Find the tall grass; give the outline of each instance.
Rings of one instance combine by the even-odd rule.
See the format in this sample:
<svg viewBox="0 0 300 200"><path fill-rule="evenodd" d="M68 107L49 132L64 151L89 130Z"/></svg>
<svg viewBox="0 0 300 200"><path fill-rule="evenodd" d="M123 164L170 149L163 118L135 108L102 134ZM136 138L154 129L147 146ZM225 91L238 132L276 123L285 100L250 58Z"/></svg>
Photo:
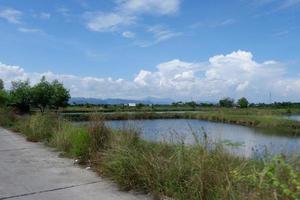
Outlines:
<svg viewBox="0 0 300 200"><path fill-rule="evenodd" d="M94 169L117 182L122 188L127 190L134 189L149 192L159 197L165 196L180 200L233 199L267 200L280 199L292 199L296 200L300 199L300 158L292 159L288 157L280 156L259 160L237 157L227 152L221 144L204 145L196 138L196 145L190 146L180 143L176 144L170 143L146 141L140 138L139 133L135 130L112 130L106 127L102 117L93 116L88 127L77 127L56 117L38 114L30 117L26 120L22 120L23 127L22 132L33 141L43 141L75 158L79 158L83 162L90 160Z"/></svg>
<svg viewBox="0 0 300 200"><path fill-rule="evenodd" d="M299 165L287 164L286 160L279 156L278 159L264 162L236 157L225 151L220 144L209 150L199 143L194 146L186 146L182 144L172 144L147 142L136 137L136 134L132 135L127 133L119 133L114 135L115 139L112 140L111 148L105 151L100 167L105 175L110 177L117 182L125 189L136 189L154 193L160 196L167 196L177 199L265 199L295 199L300 198L300 192Z"/></svg>
<svg viewBox="0 0 300 200"><path fill-rule="evenodd" d="M6 127L10 127L10 129L13 125L14 126L18 119L18 117L13 111L11 108L5 107L0 106L0 126Z"/></svg>
<svg viewBox="0 0 300 200"><path fill-rule="evenodd" d="M61 121L59 128L54 132L53 133L50 141L50 145L74 157L79 158L83 161L87 160L89 156L89 152L91 141L86 128L80 127L76 127L71 124L68 122L63 121L62 123Z"/></svg>
<svg viewBox="0 0 300 200"><path fill-rule="evenodd" d="M21 120L25 120L19 123L19 128L21 132L25 134L28 140L33 142L44 141L49 142L50 138L51 138L53 133L57 130L58 126L58 117L55 115L50 114L44 115L39 113L37 114L26 118Z"/></svg>

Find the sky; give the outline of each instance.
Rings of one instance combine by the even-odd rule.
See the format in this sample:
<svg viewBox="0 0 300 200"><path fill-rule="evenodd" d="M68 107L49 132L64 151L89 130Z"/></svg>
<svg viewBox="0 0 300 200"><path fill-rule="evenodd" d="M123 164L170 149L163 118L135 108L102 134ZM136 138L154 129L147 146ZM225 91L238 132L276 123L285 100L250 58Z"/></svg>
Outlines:
<svg viewBox="0 0 300 200"><path fill-rule="evenodd" d="M300 101L300 0L163 0L42 0L0 0L0 78L4 80L6 88L9 89L11 81L30 79L33 85L44 75L50 81L57 79L64 83L74 97L143 99L147 97L170 98L175 100L214 101L227 96L235 98L245 97L254 102L269 102L272 94L272 101Z"/></svg>

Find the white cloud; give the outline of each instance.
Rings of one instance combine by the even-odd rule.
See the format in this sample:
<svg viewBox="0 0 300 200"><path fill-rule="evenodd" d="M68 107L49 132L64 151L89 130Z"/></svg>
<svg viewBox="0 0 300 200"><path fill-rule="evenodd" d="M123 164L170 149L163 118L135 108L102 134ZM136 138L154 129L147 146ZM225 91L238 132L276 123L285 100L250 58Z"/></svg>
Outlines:
<svg viewBox="0 0 300 200"><path fill-rule="evenodd" d="M11 80L23 79L30 78L34 84L44 75L50 80L57 79L63 82L71 91L72 96L76 96L106 98L110 97L115 98L141 98L151 96L165 98L172 98L178 100L190 100L191 98L199 100L217 100L222 97L229 96L236 98L245 96L252 101L267 102L270 91L276 101L300 101L300 77L287 77L284 64L274 61L256 62L253 58L252 53L243 51L237 51L226 55L220 55L212 56L207 62L186 62L177 59L162 63L157 65L155 71L142 70L137 74L133 80L91 77L83 77L71 75L55 74L51 72L41 73L28 73L20 67L0 64L0 76L5 82L7 88Z"/></svg>
<svg viewBox="0 0 300 200"><path fill-rule="evenodd" d="M137 42L137 45L141 47L148 47L159 43L173 38L176 37L180 36L183 34L180 32L175 32L170 30L166 27L161 25L154 25L156 26L152 26L147 29L147 32L152 34L153 39L150 41L143 41Z"/></svg>
<svg viewBox="0 0 300 200"><path fill-rule="evenodd" d="M126 31L122 33L122 36L126 38L133 39L131 38L135 38L135 33L134 33L130 31Z"/></svg>
<svg viewBox="0 0 300 200"><path fill-rule="evenodd" d="M22 12L18 10L10 8L6 8L4 9L0 9L0 18L2 18L6 20L11 23L18 24L20 23L20 18L22 14Z"/></svg>
<svg viewBox="0 0 300 200"><path fill-rule="evenodd" d="M122 26L124 26L132 24L135 22L135 17L129 16L123 16L116 13L86 13L85 15L89 20L87 24L87 26L90 30L100 32L105 32L114 31L121 27Z"/></svg>
<svg viewBox="0 0 300 200"><path fill-rule="evenodd" d="M156 43L159 42L164 41L170 39L174 37L180 36L183 33L175 32L174 32L170 30L165 27L160 25L155 25L157 26L153 26L148 29L148 32L152 33L154 35Z"/></svg>
<svg viewBox="0 0 300 200"><path fill-rule="evenodd" d="M19 29L18 27L18 31L25 33L43 33L43 31L39 29L35 29L29 28L20 27Z"/></svg>
<svg viewBox="0 0 300 200"><path fill-rule="evenodd" d="M116 5L113 11L107 13L99 12L89 13L85 13L84 16L87 20L87 26L90 30L94 31L103 32L109 32L118 30L122 27L125 27L133 24L139 19L141 15L148 14L164 15L168 15L176 13L179 9L181 0L163 0L165 1L157 0L115 0Z"/></svg>
<svg viewBox="0 0 300 200"><path fill-rule="evenodd" d="M151 14L168 15L176 13L179 9L180 5L180 0L130 0L118 0L116 1L119 5L118 9L122 12L130 13L130 14L134 13L141 14L147 13Z"/></svg>

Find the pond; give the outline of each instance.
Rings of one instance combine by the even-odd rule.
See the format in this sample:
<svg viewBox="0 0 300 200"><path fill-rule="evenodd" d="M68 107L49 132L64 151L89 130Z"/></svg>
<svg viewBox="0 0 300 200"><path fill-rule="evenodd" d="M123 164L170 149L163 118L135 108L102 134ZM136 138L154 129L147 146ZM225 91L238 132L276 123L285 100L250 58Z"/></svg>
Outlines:
<svg viewBox="0 0 300 200"><path fill-rule="evenodd" d="M174 142L183 141L187 144L193 144L195 140L194 134L202 141L206 138L212 142L222 142L230 152L247 157L262 155L266 150L272 154L281 154L279 153L290 154L300 152L300 137L283 136L275 133L271 135L270 130L266 133L265 131L243 126L220 123L189 119L159 119L157 120L120 120L106 121L106 124L111 127L116 129L120 129L133 127L139 129L144 139L152 141L161 141Z"/></svg>
<svg viewBox="0 0 300 200"><path fill-rule="evenodd" d="M287 119L296 121L300 121L300 115L289 115L291 116L287 116Z"/></svg>

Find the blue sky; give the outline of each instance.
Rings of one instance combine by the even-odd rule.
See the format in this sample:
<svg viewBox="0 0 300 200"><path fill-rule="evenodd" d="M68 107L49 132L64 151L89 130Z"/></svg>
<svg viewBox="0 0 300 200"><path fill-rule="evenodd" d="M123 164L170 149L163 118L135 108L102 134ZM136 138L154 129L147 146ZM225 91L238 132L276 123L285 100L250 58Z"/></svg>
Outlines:
<svg viewBox="0 0 300 200"><path fill-rule="evenodd" d="M49 78L57 78L66 83L73 96L139 98L148 96L167 97L186 100L190 99L215 100L224 96L247 96L254 101L266 101L264 97L256 97L272 92L276 100L285 100L300 101L299 96L294 93L300 86L299 82L300 66L300 0L232 0L228 1L214 0L207 1L189 0L107 0L103 1L93 0L25 0L0 0L0 70L0 74L7 84L14 78L30 78L34 81L41 75L48 74ZM271 77L257 75L261 70L268 73ZM101 85L110 85L111 92ZM83 93L80 85L87 85ZM226 89L220 80L226 81ZM218 63L210 61L217 57ZM273 82L279 83L275 88ZM239 77L239 73L245 74ZM222 68L218 67L221 62Z"/></svg>

